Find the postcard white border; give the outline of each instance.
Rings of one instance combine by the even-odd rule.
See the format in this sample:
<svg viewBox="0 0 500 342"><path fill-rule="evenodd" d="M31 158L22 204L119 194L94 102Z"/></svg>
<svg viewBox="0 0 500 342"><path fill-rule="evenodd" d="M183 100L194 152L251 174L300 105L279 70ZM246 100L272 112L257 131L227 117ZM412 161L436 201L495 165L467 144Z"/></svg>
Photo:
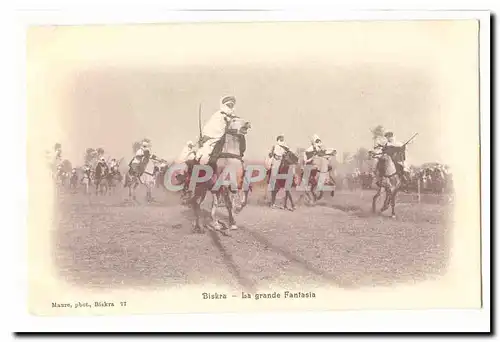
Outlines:
<svg viewBox="0 0 500 342"><path fill-rule="evenodd" d="M3 292L7 298L2 311L10 331L159 331L163 332L176 331L340 331L350 332L375 331L485 331L489 328L490 269L490 189L490 52L490 18L488 12L444 12L386 11L382 12L364 11L332 11L324 8L304 11L292 10L273 12L244 12L240 11L202 12L191 11L165 12L160 10L201 7L199 2L193 6L184 2L168 6L155 2L156 7L146 9L145 1L139 6L130 6L131 1L120 1L119 11L116 3L107 6L97 1L76 2L76 6L69 7L65 1L44 2L44 8L66 8L66 10L38 11L30 10L22 11L2 22L3 31L11 33L1 56L4 70L1 80L4 99L1 114L8 125L2 137L5 155L16 167L15 173L2 169L3 179L9 179L6 193L0 197L1 206L4 210L3 231L7 233L2 250L3 261L7 261L2 284ZM121 317L37 317L28 315L26 299L26 233L25 220L27 209L26 188L24 171L26 164L23 152L26 148L24 76L25 55L23 26L27 24L48 24L119 23L173 21L232 21L307 20L440 19L452 19L476 18L480 20L481 72L481 124L482 144L481 153L482 197L484 310L370 311L350 311L314 313L205 314L176 314L153 316L146 315ZM236 6L233 2L220 2L210 4L221 8L284 8L283 3L268 7L262 2L252 2L251 6ZM415 8L437 8L437 1L419 3ZM36 1L25 2L23 8L42 8ZM15 281L11 284L4 281L13 275ZM381 5L377 1L378 8L390 8L390 5ZM288 9L298 2L288 3ZM350 3L355 9L358 2ZM308 1L308 6L313 6L313 2Z"/></svg>

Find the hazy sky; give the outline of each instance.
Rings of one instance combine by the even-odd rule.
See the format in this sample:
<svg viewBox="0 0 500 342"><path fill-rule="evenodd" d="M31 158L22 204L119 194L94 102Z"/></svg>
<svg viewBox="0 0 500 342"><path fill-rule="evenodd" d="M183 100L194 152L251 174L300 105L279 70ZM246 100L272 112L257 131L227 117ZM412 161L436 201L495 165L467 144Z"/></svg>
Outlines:
<svg viewBox="0 0 500 342"><path fill-rule="evenodd" d="M48 138L46 132L36 133L46 141L61 141L64 155L77 164L81 163L85 147L102 147L113 156L131 158L133 141L146 137L152 140L154 153L169 160L179 153L187 140L195 140L198 133L198 106L201 102L204 122L218 107L221 96L231 94L237 97L236 113L252 122L252 128L247 137L247 158L264 158L278 134L284 133L291 147L307 147L312 134L317 133L327 146L335 148L341 153L345 151L354 152L360 147L372 148L370 128L380 124L393 130L399 140L405 140L418 131L419 136L409 150L409 162L416 163L435 161L446 162L446 152L454 143L445 137L458 93L454 88L452 75L476 72L477 66L470 54L464 58L461 45L476 43L475 22L457 24L441 22L244 24L152 25L121 27L78 27L33 29L28 38L29 90L33 90L31 106L41 112L56 114L57 127Z"/></svg>

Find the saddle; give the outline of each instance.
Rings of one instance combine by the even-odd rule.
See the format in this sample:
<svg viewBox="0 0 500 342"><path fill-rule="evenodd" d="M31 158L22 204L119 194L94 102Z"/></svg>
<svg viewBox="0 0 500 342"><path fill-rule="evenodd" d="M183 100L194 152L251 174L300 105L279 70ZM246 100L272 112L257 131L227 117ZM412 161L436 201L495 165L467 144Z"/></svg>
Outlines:
<svg viewBox="0 0 500 342"><path fill-rule="evenodd" d="M240 155L231 154L222 152L225 142L225 137L226 133L215 145L211 153L209 158L208 165L214 165L216 164L218 159L223 158L234 158L242 160L244 153L246 150L246 140L244 136L240 136Z"/></svg>

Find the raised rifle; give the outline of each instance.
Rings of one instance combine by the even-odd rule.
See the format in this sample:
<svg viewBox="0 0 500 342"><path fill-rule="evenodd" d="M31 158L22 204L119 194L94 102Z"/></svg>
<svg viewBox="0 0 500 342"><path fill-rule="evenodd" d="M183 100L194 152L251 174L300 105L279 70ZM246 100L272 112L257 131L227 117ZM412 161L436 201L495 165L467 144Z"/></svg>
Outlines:
<svg viewBox="0 0 500 342"><path fill-rule="evenodd" d="M402 145L402 147L404 147L412 141L419 133L415 133L407 142Z"/></svg>
<svg viewBox="0 0 500 342"><path fill-rule="evenodd" d="M199 125L199 131L198 146L201 147L202 139L203 139L202 135L201 118L201 102L199 105L198 121Z"/></svg>

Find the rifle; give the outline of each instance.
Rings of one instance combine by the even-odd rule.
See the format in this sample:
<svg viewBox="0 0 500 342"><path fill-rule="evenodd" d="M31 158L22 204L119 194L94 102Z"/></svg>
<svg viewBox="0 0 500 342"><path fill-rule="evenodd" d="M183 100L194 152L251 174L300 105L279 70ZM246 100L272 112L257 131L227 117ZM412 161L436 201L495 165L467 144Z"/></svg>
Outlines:
<svg viewBox="0 0 500 342"><path fill-rule="evenodd" d="M412 141L419 133L415 133L407 142L402 145L402 147L404 147Z"/></svg>
<svg viewBox="0 0 500 342"><path fill-rule="evenodd" d="M201 118L201 102L199 105L198 121L199 125L199 132L198 145L200 148L202 141L202 135Z"/></svg>

